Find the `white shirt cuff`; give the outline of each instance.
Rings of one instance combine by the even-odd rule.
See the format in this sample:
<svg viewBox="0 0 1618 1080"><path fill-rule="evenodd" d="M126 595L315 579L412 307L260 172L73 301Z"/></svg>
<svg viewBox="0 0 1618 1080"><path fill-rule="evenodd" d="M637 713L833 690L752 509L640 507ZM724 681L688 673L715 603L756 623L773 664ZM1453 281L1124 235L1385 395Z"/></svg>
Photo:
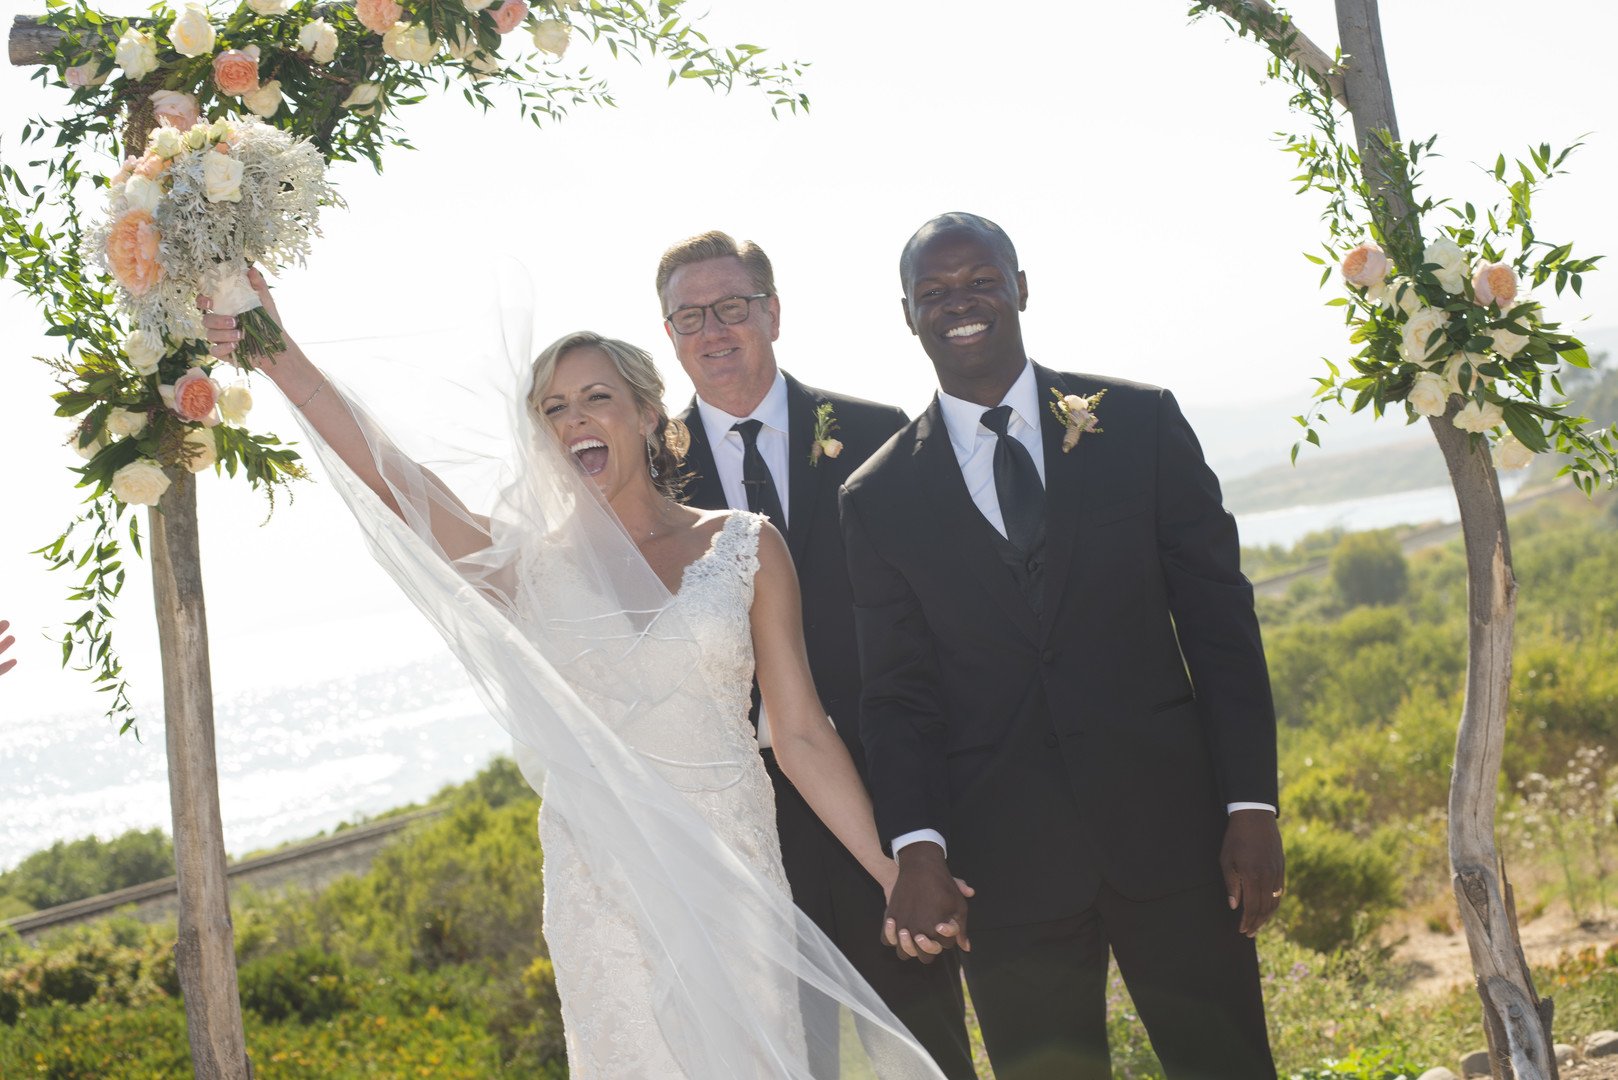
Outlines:
<svg viewBox="0 0 1618 1080"><path fill-rule="evenodd" d="M893 856L896 860L900 851L903 847L921 841L928 841L938 844L940 848L944 850L947 858L947 846L941 833L932 829L921 829L904 834L894 839L890 845Z"/></svg>
<svg viewBox="0 0 1618 1080"><path fill-rule="evenodd" d="M1239 810L1256 809L1267 810L1273 814L1278 814L1277 808L1269 804L1254 802L1232 802L1227 805L1227 814L1231 814ZM897 851L897 843L894 850Z"/></svg>

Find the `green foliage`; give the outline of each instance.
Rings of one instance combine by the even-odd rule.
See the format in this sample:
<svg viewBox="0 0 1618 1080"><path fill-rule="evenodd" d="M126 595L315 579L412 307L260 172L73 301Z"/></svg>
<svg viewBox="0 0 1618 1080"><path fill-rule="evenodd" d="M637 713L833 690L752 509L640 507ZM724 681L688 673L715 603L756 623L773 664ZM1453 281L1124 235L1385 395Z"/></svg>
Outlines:
<svg viewBox="0 0 1618 1080"><path fill-rule="evenodd" d="M142 831L133 829L105 843L94 837L53 843L49 848L33 853L11 870L0 875L0 896L12 896L32 910L46 908L170 876L175 871L172 841L158 828Z"/></svg>
<svg viewBox="0 0 1618 1080"><path fill-rule="evenodd" d="M1341 540L1330 556L1330 574L1340 597L1349 606L1394 604L1404 597L1409 582L1405 558L1398 541L1386 531L1352 533Z"/></svg>
<svg viewBox="0 0 1618 1080"><path fill-rule="evenodd" d="M39 1005L133 1005L178 994L178 979L173 957L174 931L170 928L151 927L126 919L112 919L97 924L70 929L38 948L16 947L0 970L0 1024L13 1025L22 1013Z"/></svg>
<svg viewBox="0 0 1618 1080"><path fill-rule="evenodd" d="M358 998L348 964L341 956L330 954L312 946L305 946L288 952L263 956L239 968L238 979L242 1005L269 1022L293 1019L306 1024L330 1019L357 1006Z"/></svg>
<svg viewBox="0 0 1618 1080"><path fill-rule="evenodd" d="M1350 834L1318 823L1289 827L1285 834L1287 893L1275 918L1286 936L1315 951L1330 952L1353 944L1373 932L1402 900L1395 861L1386 853Z"/></svg>

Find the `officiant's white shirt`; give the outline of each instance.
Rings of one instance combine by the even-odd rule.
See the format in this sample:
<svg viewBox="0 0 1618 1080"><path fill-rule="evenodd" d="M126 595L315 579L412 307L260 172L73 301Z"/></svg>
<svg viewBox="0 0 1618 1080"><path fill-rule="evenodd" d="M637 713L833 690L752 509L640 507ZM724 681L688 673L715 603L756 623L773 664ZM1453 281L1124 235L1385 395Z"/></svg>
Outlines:
<svg viewBox="0 0 1618 1080"><path fill-rule="evenodd" d="M745 445L739 432L733 430L734 425L749 419L758 419L762 424L757 437L757 445L774 482L784 515L789 515L790 498L789 439L788 432L789 414L787 388L783 374L778 369L771 387L756 408L746 416L733 416L697 395L698 412L708 440L727 505L733 508L748 509L748 501L742 476ZM761 701L759 708L758 739L761 749L773 746L767 717Z"/></svg>
<svg viewBox="0 0 1618 1080"><path fill-rule="evenodd" d="M939 389L937 396L947 432L969 494L980 513L1004 538L1007 534L993 477L993 457L998 435L981 423L987 409L983 405L955 397ZM1012 416L1007 425L1007 434L1017 439L1028 451L1043 487L1046 473L1043 442L1040 430L1040 395L1032 362L1028 363L999 403L1011 407ZM937 829L921 829L904 834L892 840L891 849L895 857L904 846L919 841L931 841L948 850L942 835ZM1236 802L1227 805L1228 814L1243 809L1266 809L1276 813L1276 807L1260 803Z"/></svg>

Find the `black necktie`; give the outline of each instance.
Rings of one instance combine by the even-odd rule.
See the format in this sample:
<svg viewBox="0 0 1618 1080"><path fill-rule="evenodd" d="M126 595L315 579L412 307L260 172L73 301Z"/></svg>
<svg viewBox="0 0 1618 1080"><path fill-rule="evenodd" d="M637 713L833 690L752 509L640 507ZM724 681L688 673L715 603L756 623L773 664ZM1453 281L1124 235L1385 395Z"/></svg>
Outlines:
<svg viewBox="0 0 1618 1080"><path fill-rule="evenodd" d="M765 461L757 446L757 438L763 423L757 419L747 419L732 426L741 436L744 443L743 472L743 483L746 490L749 510L765 515L782 535L786 536L786 521L776 486Z"/></svg>
<svg viewBox="0 0 1618 1080"><path fill-rule="evenodd" d="M998 436L993 459L993 475L997 497L1006 529L1006 537L1018 550L1026 553L1031 551L1039 531L1043 514L1043 487L1029 452L1016 437L1008 435L1007 430L1012 411L1010 406L1002 404L985 412L980 422Z"/></svg>

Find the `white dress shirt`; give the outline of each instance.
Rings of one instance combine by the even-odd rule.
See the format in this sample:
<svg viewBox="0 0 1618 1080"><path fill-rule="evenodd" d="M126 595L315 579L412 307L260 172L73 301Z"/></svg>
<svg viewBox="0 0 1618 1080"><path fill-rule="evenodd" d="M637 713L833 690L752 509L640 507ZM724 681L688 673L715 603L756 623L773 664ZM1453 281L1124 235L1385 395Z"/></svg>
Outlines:
<svg viewBox="0 0 1618 1080"><path fill-rule="evenodd" d="M937 395L946 430L968 491L978 510L1003 537L1006 531L993 476L993 458L998 436L981 422L985 406L946 394L941 389ZM1007 435L1018 439L1028 451L1043 486L1045 482L1044 448L1040 428L1040 393L1030 361L999 403L1011 406L1012 415L1007 427ZM902 835L892 840L891 849L895 857L904 846L919 841L930 841L946 848L942 834L935 829L920 829ZM1238 802L1226 805L1228 814L1243 809L1266 809L1276 813L1276 808L1267 804Z"/></svg>
<svg viewBox="0 0 1618 1080"><path fill-rule="evenodd" d="M789 418L787 388L783 374L777 369L774 381L759 405L748 416L734 416L697 396L697 405L727 505L745 510L749 506L743 477L744 442L739 432L733 430L734 425L748 419L758 419L762 424L757 437L757 445L774 482L784 515L790 515L790 478L788 428ZM762 702L759 707L758 740L762 749L773 745L768 722Z"/></svg>

